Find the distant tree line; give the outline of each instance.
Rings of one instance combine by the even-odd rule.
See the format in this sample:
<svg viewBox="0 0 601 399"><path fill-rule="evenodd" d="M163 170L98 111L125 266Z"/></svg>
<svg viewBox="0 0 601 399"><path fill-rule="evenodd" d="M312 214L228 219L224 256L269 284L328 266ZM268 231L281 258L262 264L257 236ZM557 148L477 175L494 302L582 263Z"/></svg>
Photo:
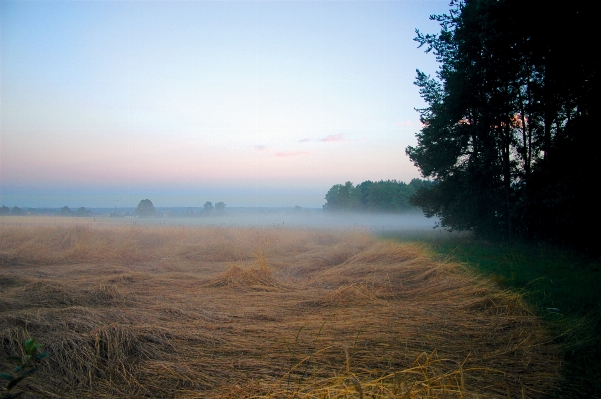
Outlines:
<svg viewBox="0 0 601 399"><path fill-rule="evenodd" d="M224 202L218 202L213 205L213 203L209 201L208 201L203 205L203 209L206 214L210 214L214 211L217 213L223 213L225 209L226 205Z"/></svg>
<svg viewBox="0 0 601 399"><path fill-rule="evenodd" d="M0 216L48 215L49 216L65 216L84 217L92 215L92 211L83 207L83 206L74 211L66 205L59 209L39 208L21 208L17 206L10 208L3 204L0 208ZM215 215L222 215L225 211L225 202L220 202L214 203L207 201L204 205L201 211L195 211L191 207L182 212L172 211L171 210L161 214L161 216L193 217ZM113 217L133 216L142 217L155 217L159 215L151 200L147 199L143 199L138 204L134 212L118 213L116 206L114 212L107 214Z"/></svg>
<svg viewBox="0 0 601 399"><path fill-rule="evenodd" d="M416 41L435 56L441 67L434 78L418 70L416 84L428 106L420 111L423 127L417 135L417 145L407 147L406 152L425 177L439 183L428 189L420 190L411 202L422 208L427 216L438 216L443 227L459 230L472 230L480 236L531 239L596 247L596 234L589 234L590 220L598 211L598 199L591 191L598 172L600 135L595 121L599 91L599 57L594 48L594 38L598 36L594 1L575 0L548 8L541 14L541 3L533 0L452 0L449 14L430 17L441 24L440 34L423 34L417 31Z"/></svg>
<svg viewBox="0 0 601 399"><path fill-rule="evenodd" d="M355 186L350 182L334 185L325 196L326 202L323 206L324 211L347 211L370 212L400 212L414 209L409 200L410 197L416 193L418 189L429 187L434 183L426 180L414 179L408 184L400 181L392 180L382 180L377 182L365 181Z"/></svg>
<svg viewBox="0 0 601 399"><path fill-rule="evenodd" d="M218 202L214 204L210 201L204 202L202 214L197 213L191 208L185 209L187 210L176 216L192 217L204 215L205 216L216 214L220 215L224 213L226 205L224 202ZM135 215L139 217L150 217L157 216L156 210L151 200L147 199L142 199L138 205L135 211Z"/></svg>
<svg viewBox="0 0 601 399"><path fill-rule="evenodd" d="M64 216L72 216L83 217L88 216L92 213L83 207L78 208L77 211L73 212L68 206L65 206L61 208L61 215Z"/></svg>
<svg viewBox="0 0 601 399"><path fill-rule="evenodd" d="M14 215L18 216L23 215L51 215L70 216L83 217L91 215L91 211L87 210L83 207L78 208L76 211L72 211L68 206L61 207L60 211L50 209L42 208L44 209L30 208L24 209L14 205L12 209L4 205L0 208L0 215Z"/></svg>
<svg viewBox="0 0 601 399"><path fill-rule="evenodd" d="M47 208L23 208L16 206L10 208L4 205L0 206L0 216L46 215L55 216L78 217L86 217L92 215L94 211L81 207L74 211L68 206L64 206L59 209L55 208L51 209ZM184 217L193 217L215 215L222 215L225 211L226 204L222 202L213 203L208 200L204 205L202 211L196 212L191 207L182 212L170 211L161 214L161 216ZM139 203L134 212L118 213L115 206L115 211L107 214L112 217L129 217L133 216L142 217L155 217L159 215L151 200L147 199L143 199ZM96 209L95 214L98 214Z"/></svg>
<svg viewBox="0 0 601 399"><path fill-rule="evenodd" d="M15 206L12 209L4 205L0 208L0 215L21 215L25 214L25 212L22 208Z"/></svg>

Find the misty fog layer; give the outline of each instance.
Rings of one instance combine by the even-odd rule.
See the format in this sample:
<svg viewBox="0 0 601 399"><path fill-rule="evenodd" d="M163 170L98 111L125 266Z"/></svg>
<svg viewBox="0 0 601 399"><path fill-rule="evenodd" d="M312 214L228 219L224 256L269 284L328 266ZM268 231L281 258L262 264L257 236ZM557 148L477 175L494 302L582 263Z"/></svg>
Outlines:
<svg viewBox="0 0 601 399"><path fill-rule="evenodd" d="M170 217L166 218L136 218L134 224L170 224L207 226L242 227L277 227L275 226L294 228L361 228L376 231L421 230L432 230L437 220L433 218L429 219L419 213L387 214L347 213L332 213L316 210L299 212L264 210L243 210L229 209L224 214L219 215L191 218Z"/></svg>

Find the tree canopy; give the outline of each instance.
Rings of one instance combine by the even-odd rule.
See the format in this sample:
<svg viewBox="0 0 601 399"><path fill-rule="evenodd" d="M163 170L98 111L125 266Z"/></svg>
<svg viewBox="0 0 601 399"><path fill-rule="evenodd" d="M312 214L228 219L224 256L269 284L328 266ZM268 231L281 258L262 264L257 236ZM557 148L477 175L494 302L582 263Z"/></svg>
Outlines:
<svg viewBox="0 0 601 399"><path fill-rule="evenodd" d="M483 235L532 238L558 242L586 240L584 226L597 207L588 187L594 181L599 160L598 150L599 138L592 120L593 102L598 92L598 61L591 41L596 36L592 1L577 0L558 6L549 6L542 18L539 2L510 0L453 0L448 14L430 17L440 23L441 31L437 34L423 34L417 30L416 41L435 56L441 67L434 78L418 70L416 84L428 106L418 110L423 127L417 135L417 145L407 147L406 153L425 177L433 179L437 184L428 189L419 190L410 202L422 208L427 216L438 216L442 226L452 229L471 230Z"/></svg>
<svg viewBox="0 0 601 399"><path fill-rule="evenodd" d="M89 216L90 212L85 209L85 207L80 207L75 213L76 216L85 217L85 216Z"/></svg>
<svg viewBox="0 0 601 399"><path fill-rule="evenodd" d="M212 202L208 201L203 205L203 208L205 213L209 213L213 211L214 210L214 206L213 206Z"/></svg>
<svg viewBox="0 0 601 399"><path fill-rule="evenodd" d="M350 182L334 185L325 196L326 202L322 208L327 211L358 211L381 212L397 212L406 211L413 208L409 201L409 197L419 189L432 183L418 179L414 179L408 184L394 180L378 181L380 182L365 181L355 186Z"/></svg>
<svg viewBox="0 0 601 399"><path fill-rule="evenodd" d="M146 217L155 216L156 212L153 203L148 199L144 199L142 200L141 200L137 207L135 211L135 214L140 217Z"/></svg>

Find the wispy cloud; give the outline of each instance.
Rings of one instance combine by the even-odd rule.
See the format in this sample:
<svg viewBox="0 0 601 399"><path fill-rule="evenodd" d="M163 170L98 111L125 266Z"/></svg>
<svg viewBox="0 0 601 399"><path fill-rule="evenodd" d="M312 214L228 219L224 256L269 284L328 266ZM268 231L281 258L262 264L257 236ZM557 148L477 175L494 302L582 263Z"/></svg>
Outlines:
<svg viewBox="0 0 601 399"><path fill-rule="evenodd" d="M319 140L321 142L335 142L348 141L345 136L345 134L331 134Z"/></svg>
<svg viewBox="0 0 601 399"><path fill-rule="evenodd" d="M350 140L346 138L346 134L341 133L339 134L331 134L319 139L304 138L299 140L298 142L300 143L311 142L335 142L350 141Z"/></svg>
<svg viewBox="0 0 601 399"><path fill-rule="evenodd" d="M264 145L255 145L254 148L259 151L262 151L266 149L268 147Z"/></svg>
<svg viewBox="0 0 601 399"><path fill-rule="evenodd" d="M291 152L275 152L275 155L278 157L293 157L297 156L306 155L310 154L310 152L304 151L295 151Z"/></svg>

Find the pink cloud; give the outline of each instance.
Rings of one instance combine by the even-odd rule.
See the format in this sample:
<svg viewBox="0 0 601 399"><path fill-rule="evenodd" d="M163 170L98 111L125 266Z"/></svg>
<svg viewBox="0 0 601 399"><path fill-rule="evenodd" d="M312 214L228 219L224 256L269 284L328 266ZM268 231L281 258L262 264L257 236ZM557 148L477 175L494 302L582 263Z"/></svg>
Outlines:
<svg viewBox="0 0 601 399"><path fill-rule="evenodd" d="M321 142L334 142L347 141L344 134L329 134L331 135L327 135L326 137L319 140Z"/></svg>
<svg viewBox="0 0 601 399"><path fill-rule="evenodd" d="M275 155L279 157L291 157L310 154L310 152L304 151L297 151L293 152L275 152Z"/></svg>

